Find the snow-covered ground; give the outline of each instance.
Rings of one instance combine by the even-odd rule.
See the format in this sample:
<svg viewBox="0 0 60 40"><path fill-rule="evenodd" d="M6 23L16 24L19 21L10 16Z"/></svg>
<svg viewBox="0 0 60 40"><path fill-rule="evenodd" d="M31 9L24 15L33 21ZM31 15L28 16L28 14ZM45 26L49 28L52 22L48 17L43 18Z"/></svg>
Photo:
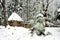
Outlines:
<svg viewBox="0 0 60 40"><path fill-rule="evenodd" d="M44 33L50 32L51 34L46 36L40 35L42 36L38 36L35 34L34 33L33 37L31 37L30 30L26 28L20 27L13 27L7 26L7 28L5 28L2 26L0 26L0 40L60 40L60 28L53 27L51 28L47 27L49 28L46 28L46 32Z"/></svg>

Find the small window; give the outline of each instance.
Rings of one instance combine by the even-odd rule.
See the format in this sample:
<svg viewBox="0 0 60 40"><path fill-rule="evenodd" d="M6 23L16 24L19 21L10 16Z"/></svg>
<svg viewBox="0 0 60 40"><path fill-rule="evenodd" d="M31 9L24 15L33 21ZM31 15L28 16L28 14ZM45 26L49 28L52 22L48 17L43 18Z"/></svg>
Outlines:
<svg viewBox="0 0 60 40"><path fill-rule="evenodd" d="M18 22L16 23L20 23L22 22Z"/></svg>

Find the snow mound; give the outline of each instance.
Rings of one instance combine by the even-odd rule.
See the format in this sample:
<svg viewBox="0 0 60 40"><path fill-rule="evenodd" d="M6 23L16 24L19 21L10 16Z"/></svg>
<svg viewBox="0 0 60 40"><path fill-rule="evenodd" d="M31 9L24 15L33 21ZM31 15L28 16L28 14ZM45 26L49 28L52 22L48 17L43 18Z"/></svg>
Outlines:
<svg viewBox="0 0 60 40"><path fill-rule="evenodd" d="M39 17L39 16L43 17L43 14L39 13L41 14L39 14L35 17Z"/></svg>
<svg viewBox="0 0 60 40"><path fill-rule="evenodd" d="M0 26L0 29L4 29L5 27L4 26Z"/></svg>
<svg viewBox="0 0 60 40"><path fill-rule="evenodd" d="M17 13L13 12L12 14L8 19L8 21L13 20L20 21L24 21L22 19Z"/></svg>

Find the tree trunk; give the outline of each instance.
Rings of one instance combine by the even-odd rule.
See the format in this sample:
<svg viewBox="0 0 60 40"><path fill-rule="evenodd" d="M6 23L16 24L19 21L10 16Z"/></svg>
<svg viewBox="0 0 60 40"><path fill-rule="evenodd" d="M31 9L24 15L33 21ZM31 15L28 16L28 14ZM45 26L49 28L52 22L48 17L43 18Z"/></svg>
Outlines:
<svg viewBox="0 0 60 40"><path fill-rule="evenodd" d="M4 17L4 25L6 28L7 23L6 16L6 9L5 4L5 0L2 0L2 2L3 12L2 10Z"/></svg>

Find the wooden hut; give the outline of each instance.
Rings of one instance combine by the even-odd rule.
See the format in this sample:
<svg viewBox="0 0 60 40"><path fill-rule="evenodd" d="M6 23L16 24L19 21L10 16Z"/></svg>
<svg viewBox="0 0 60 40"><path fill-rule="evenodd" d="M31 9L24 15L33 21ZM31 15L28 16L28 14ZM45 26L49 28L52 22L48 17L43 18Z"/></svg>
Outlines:
<svg viewBox="0 0 60 40"><path fill-rule="evenodd" d="M24 21L22 19L17 13L13 12L9 18L8 19L8 24L11 26L24 26Z"/></svg>

